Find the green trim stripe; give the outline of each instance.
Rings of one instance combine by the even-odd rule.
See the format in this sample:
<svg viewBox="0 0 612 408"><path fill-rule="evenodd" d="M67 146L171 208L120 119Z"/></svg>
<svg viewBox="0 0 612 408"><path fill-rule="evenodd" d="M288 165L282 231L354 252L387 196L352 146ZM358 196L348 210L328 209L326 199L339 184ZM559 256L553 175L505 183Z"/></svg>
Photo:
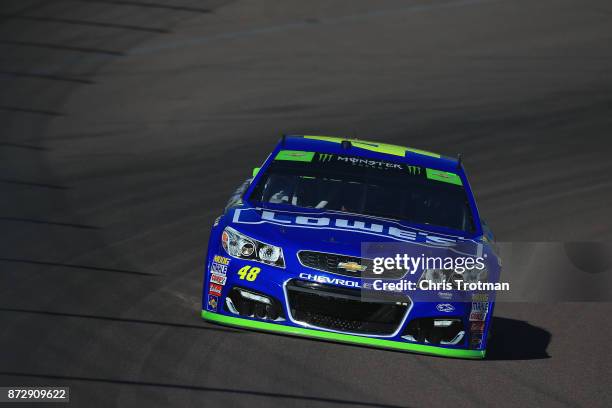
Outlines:
<svg viewBox="0 0 612 408"><path fill-rule="evenodd" d="M412 148L406 148L407 151L413 153L428 156L436 158L441 158L441 155L439 154L423 150Z"/></svg>
<svg viewBox="0 0 612 408"><path fill-rule="evenodd" d="M460 177L457 174L434 169L426 168L427 179L430 179L448 183L457 185L462 186L462 182Z"/></svg>
<svg viewBox="0 0 612 408"><path fill-rule="evenodd" d="M399 350L448 357L472 359L480 359L484 358L486 350L472 350L454 349L411 343L405 343L377 338L366 337L323 331L301 328L228 316L202 310L201 317L206 320L222 324L233 326L293 335L354 344Z"/></svg>
<svg viewBox="0 0 612 408"><path fill-rule="evenodd" d="M344 140L349 140L354 147L381 153L403 157L405 157L407 152L423 155L440 159L441 155L423 150L411 148L395 145L369 141L356 139L344 139L336 137L322 136L313 136L307 135L303 138L324 141L340 144Z"/></svg>
<svg viewBox="0 0 612 408"><path fill-rule="evenodd" d="M274 160L294 161L307 162L311 162L314 156L314 152L301 151L291 150L282 150L278 152Z"/></svg>

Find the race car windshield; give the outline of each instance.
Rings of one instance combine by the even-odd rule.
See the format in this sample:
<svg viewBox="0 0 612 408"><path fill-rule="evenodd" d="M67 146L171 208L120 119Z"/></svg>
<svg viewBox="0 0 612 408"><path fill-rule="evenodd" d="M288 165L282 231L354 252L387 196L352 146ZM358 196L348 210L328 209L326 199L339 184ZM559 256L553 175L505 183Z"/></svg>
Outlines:
<svg viewBox="0 0 612 408"><path fill-rule="evenodd" d="M330 154L286 150L279 152L248 198L251 202L292 205L296 207L338 211L383 217L425 225L433 225L470 233L474 231L472 213L460 178L457 174L401 163Z"/></svg>

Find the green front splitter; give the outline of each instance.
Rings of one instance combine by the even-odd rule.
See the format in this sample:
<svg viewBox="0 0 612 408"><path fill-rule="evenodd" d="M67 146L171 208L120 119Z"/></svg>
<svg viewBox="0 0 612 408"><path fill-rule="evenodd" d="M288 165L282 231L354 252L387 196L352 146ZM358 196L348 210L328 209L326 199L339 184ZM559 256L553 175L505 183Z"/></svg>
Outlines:
<svg viewBox="0 0 612 408"><path fill-rule="evenodd" d="M279 333L340 342L397 350L447 357L473 359L481 359L485 357L486 350L470 350L454 349L410 343L405 343L375 338L366 337L323 331L294 327L227 316L203 310L201 314L202 318L208 321L214 322L226 325Z"/></svg>

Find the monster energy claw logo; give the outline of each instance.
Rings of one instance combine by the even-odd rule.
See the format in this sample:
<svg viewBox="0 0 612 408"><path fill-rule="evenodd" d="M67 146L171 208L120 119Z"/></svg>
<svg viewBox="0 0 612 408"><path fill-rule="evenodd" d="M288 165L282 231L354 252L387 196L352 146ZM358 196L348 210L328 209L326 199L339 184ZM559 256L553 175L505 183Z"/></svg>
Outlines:
<svg viewBox="0 0 612 408"><path fill-rule="evenodd" d="M318 160L322 162L327 162L331 161L332 157L332 154L323 154L319 153L319 155Z"/></svg>
<svg viewBox="0 0 612 408"><path fill-rule="evenodd" d="M419 175L421 172L421 168L417 166L407 166L407 168L408 172L412 175Z"/></svg>

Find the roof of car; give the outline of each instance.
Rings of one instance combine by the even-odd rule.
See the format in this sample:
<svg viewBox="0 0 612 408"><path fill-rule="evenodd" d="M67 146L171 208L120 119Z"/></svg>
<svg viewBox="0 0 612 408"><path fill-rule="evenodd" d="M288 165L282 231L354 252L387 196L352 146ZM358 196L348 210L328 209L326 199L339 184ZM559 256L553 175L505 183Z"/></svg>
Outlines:
<svg viewBox="0 0 612 408"><path fill-rule="evenodd" d="M366 140L328 136L300 135L285 135L280 143L281 150L292 150L313 151L323 153L337 154L400 162L412 165L424 166L452 172L457 172L459 168L457 159L444 156L431 152L414 148ZM343 141L349 141L350 145L346 144L342 144Z"/></svg>

